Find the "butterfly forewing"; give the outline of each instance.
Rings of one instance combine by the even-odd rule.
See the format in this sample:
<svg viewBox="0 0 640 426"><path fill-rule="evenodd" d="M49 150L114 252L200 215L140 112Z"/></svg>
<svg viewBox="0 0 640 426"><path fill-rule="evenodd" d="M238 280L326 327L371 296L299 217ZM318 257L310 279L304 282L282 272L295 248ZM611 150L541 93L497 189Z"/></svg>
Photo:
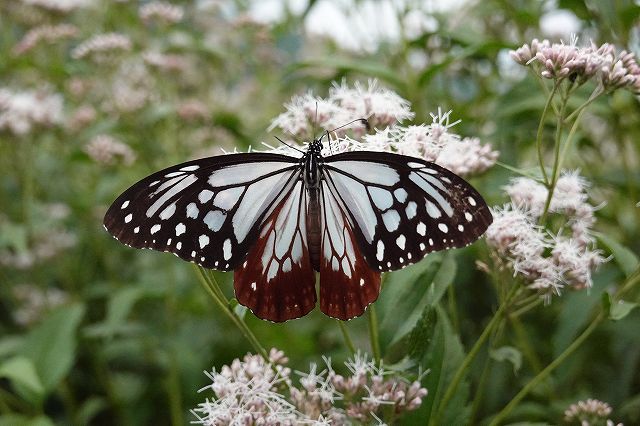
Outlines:
<svg viewBox="0 0 640 426"><path fill-rule="evenodd" d="M395 270L420 260L429 252L468 245L479 237L492 221L490 211L481 196L465 181L451 172L435 164L406 156L375 152L348 152L325 158L323 174L329 188L346 208L358 243L369 266L376 270Z"/></svg>
<svg viewBox="0 0 640 426"><path fill-rule="evenodd" d="M153 174L133 185L114 202L105 215L104 227L117 239L127 245L138 248L148 248L173 253L186 260L194 262L208 268L231 270L243 262L249 249L256 239L260 223L293 186L301 169L298 159L282 155L265 153L225 155L201 159L180 164Z"/></svg>
<svg viewBox="0 0 640 426"><path fill-rule="evenodd" d="M315 276L309 256L305 221L307 210L307 195L302 181L298 180L291 191L276 205L261 226L257 241L250 250L245 262L234 271L234 285L236 297L241 304L251 309L254 314L260 318L278 322L303 316L313 309L316 303Z"/></svg>
<svg viewBox="0 0 640 426"><path fill-rule="evenodd" d="M326 180L322 184L321 221L320 293L320 308L326 315L343 320L349 319L362 315L368 305L377 299L380 291L380 273L371 269L364 259L345 208L329 188Z"/></svg>

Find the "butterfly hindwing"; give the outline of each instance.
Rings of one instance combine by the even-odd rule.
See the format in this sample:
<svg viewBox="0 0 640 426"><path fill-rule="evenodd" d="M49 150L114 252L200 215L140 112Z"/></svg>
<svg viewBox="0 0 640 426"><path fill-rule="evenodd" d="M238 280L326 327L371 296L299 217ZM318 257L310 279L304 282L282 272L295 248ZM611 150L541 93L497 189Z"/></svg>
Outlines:
<svg viewBox="0 0 640 426"><path fill-rule="evenodd" d="M263 222L257 241L250 250L245 262L234 271L234 286L236 297L241 304L250 308L255 315L262 319L279 322L304 316L313 309L316 303L315 282L315 275L309 255L306 230L307 196L302 180L298 180L285 198L277 205Z"/></svg>
<svg viewBox="0 0 640 426"><path fill-rule="evenodd" d="M299 160L288 156L266 153L232 154L195 160L174 166L153 174L138 182L128 189L114 202L105 215L104 227L117 239L127 245L138 248L146 248L173 253L185 260L194 262L205 267L221 270L231 270L243 262L250 247L256 239L260 223L278 201L290 190L300 170Z"/></svg>
<svg viewBox="0 0 640 426"><path fill-rule="evenodd" d="M364 259L345 209L329 188L328 184L325 180L322 184L321 221L320 287L320 309L327 315L342 320L346 320L362 315L368 305L377 299L380 291L380 273L371 269Z"/></svg>
<svg viewBox="0 0 640 426"><path fill-rule="evenodd" d="M323 175L330 189L345 206L349 214L358 243L367 262L375 270L382 271L398 269L420 260L429 252L468 245L479 237L493 220L489 210L483 199L471 185L453 173L435 164L411 157L387 153L362 151L337 154L324 159Z"/></svg>

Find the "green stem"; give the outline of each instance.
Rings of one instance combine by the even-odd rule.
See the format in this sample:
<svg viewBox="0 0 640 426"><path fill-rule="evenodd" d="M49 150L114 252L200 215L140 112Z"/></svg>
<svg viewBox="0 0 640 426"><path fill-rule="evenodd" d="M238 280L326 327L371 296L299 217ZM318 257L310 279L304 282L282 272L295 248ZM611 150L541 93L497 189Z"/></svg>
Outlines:
<svg viewBox="0 0 640 426"><path fill-rule="evenodd" d="M441 420L444 414L446 407L455 393L461 381L466 374L471 364L486 341L501 320L504 312L510 304L519 287L514 283L509 292L502 302L500 306L484 330L455 373L452 380L447 389L439 405L437 416L432 424L436 425L441 424Z"/></svg>
<svg viewBox="0 0 640 426"><path fill-rule="evenodd" d="M345 322L340 320L336 320L342 333L345 343L352 356L356 353L355 347L347 329Z"/></svg>
<svg viewBox="0 0 640 426"><path fill-rule="evenodd" d="M522 315L540 305L543 301L540 297L541 296L536 295L536 300L532 301L512 312L510 316L517 317L521 316Z"/></svg>
<svg viewBox="0 0 640 426"><path fill-rule="evenodd" d="M222 310L238 328L253 347L255 351L261 355L268 362L268 353L261 345L256 337L248 327L244 321L238 316L230 306L229 302L223 294L217 282L213 276L208 276L201 267L195 266L198 271L201 284Z"/></svg>
<svg viewBox="0 0 640 426"><path fill-rule="evenodd" d="M621 296L632 288L636 284L640 281L640 266L626 279L626 281L619 289L614 296L614 300L620 300Z"/></svg>
<svg viewBox="0 0 640 426"><path fill-rule="evenodd" d="M553 98L558 88L558 82L553 87L547 98L540 120L537 132L536 140L536 144L538 160L544 182L548 184L548 177L544 166L544 162L542 146L542 142L544 126L546 118L549 108L552 104Z"/></svg>
<svg viewBox="0 0 640 426"><path fill-rule="evenodd" d="M547 186L548 192L543 212L540 219L541 224L545 223L548 212L553 195L559 172L560 146L561 146L562 132L563 131L567 100L566 96L563 96L559 113L558 112L557 118L554 148L554 164L553 166L551 180L547 182Z"/></svg>
<svg viewBox="0 0 640 426"><path fill-rule="evenodd" d="M594 319L583 333L552 362L526 385L492 420L489 426L495 426L499 425L527 394L570 356L593 332L596 328L606 317L601 311Z"/></svg>
<svg viewBox="0 0 640 426"><path fill-rule="evenodd" d="M372 352L373 357L378 365L381 359L379 340L378 326L377 315L376 310L374 304L370 304L368 311L368 321L369 329L370 341Z"/></svg>

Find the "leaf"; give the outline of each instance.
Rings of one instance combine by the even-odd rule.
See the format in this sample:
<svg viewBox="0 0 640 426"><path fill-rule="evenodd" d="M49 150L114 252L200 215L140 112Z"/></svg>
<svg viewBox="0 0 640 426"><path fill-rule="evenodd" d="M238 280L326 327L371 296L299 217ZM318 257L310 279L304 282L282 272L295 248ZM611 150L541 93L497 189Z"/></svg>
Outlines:
<svg viewBox="0 0 640 426"><path fill-rule="evenodd" d="M640 305L634 302L629 302L622 300L615 302L611 299L611 294L604 292L602 295L602 300L603 310L608 313L608 318L614 321L620 320L624 318L634 309Z"/></svg>
<svg viewBox="0 0 640 426"><path fill-rule="evenodd" d="M507 361L511 363L513 366L514 375L518 372L522 365L522 354L517 348L509 346L505 346L492 350L491 350L489 354L491 358L499 362Z"/></svg>
<svg viewBox="0 0 640 426"><path fill-rule="evenodd" d="M438 302L454 278L456 265L454 255L450 253L435 253L430 255L424 260L410 267L386 276L381 296L377 305L378 310L381 348L385 351L388 347L401 341L415 326L421 317L426 306L432 306ZM398 315L399 311L403 315Z"/></svg>
<svg viewBox="0 0 640 426"><path fill-rule="evenodd" d="M639 267L640 261L637 256L630 249L619 243L614 239L604 234L593 231L593 235L597 237L600 242L609 249L612 254L615 261L626 276L627 277L631 276Z"/></svg>
<svg viewBox="0 0 640 426"><path fill-rule="evenodd" d="M53 426L54 424L52 420L45 416L32 417L28 417L23 415L15 414L9 414L0 416L0 426Z"/></svg>
<svg viewBox="0 0 640 426"><path fill-rule="evenodd" d="M91 337L111 337L120 331L126 324L126 320L135 304L145 293L144 289L140 287L126 287L118 290L110 297L107 308L107 313L104 321L85 328L85 335Z"/></svg>
<svg viewBox="0 0 640 426"><path fill-rule="evenodd" d="M32 361L46 391L48 392L55 388L61 379L66 375L73 364L77 345L76 336L77 329L84 314L85 309L83 305L75 304L62 307L52 312L35 328L29 333L20 351L22 355Z"/></svg>
<svg viewBox="0 0 640 426"><path fill-rule="evenodd" d="M75 418L75 424L85 425L92 424L92 421L95 416L109 406L105 398L97 397L91 397L84 402L77 411Z"/></svg>
<svg viewBox="0 0 640 426"><path fill-rule="evenodd" d="M34 365L32 361L23 356L17 356L4 361L0 366L0 378L9 379L14 385L19 386L26 390L28 395L33 395L33 399L36 401L40 401L44 393L44 388L37 373Z"/></svg>

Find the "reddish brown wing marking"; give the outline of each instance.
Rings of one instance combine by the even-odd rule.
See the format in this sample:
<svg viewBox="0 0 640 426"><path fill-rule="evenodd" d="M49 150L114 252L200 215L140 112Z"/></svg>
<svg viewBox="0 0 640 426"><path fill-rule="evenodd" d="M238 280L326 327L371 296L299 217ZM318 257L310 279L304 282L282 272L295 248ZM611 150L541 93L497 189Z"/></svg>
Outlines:
<svg viewBox="0 0 640 426"><path fill-rule="evenodd" d="M249 308L259 318L276 322L280 322L304 316L314 308L316 302L315 277L307 247L305 219L306 209L306 194L300 180L287 197L285 197L262 224L258 240L250 250L245 263L234 270L234 286L236 297L241 304Z"/></svg>
<svg viewBox="0 0 640 426"><path fill-rule="evenodd" d="M349 220L324 181L322 187L322 231L320 267L320 309L327 315L342 320L346 320L357 317L363 314L367 306L372 303L378 298L380 290L380 273L373 271L367 264L357 243Z"/></svg>

